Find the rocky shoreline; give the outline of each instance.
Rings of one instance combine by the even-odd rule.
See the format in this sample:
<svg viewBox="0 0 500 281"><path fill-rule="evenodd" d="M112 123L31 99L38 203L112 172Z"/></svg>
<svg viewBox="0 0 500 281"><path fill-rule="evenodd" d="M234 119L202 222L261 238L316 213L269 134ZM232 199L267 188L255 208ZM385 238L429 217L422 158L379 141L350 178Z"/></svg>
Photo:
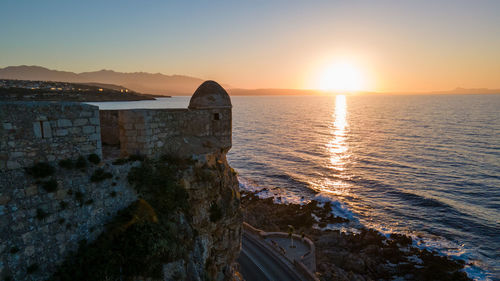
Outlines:
<svg viewBox="0 0 500 281"><path fill-rule="evenodd" d="M330 203L322 204L316 201L312 201L305 205L291 204L275 204L272 198L262 199L255 193L241 190L241 199L244 221L258 228L268 231L288 231L288 225L294 226L297 234L303 234L311 238L316 246L317 274L320 280L356 280L360 281L381 280L471 280L463 270L466 263L441 256L434 252L418 249L412 245L412 238L401 234L391 234L389 238L374 230L363 228L358 233L342 232L338 230L327 230L323 228L329 224L346 224L347 219L333 216Z"/></svg>

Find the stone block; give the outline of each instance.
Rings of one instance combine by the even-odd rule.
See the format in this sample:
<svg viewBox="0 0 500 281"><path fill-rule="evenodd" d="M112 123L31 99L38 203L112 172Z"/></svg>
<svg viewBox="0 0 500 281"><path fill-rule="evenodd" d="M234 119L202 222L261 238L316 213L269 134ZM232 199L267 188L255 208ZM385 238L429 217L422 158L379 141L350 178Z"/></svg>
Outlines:
<svg viewBox="0 0 500 281"><path fill-rule="evenodd" d="M93 117L94 118L89 118L90 124L95 125L100 125L100 122L99 118Z"/></svg>
<svg viewBox="0 0 500 281"><path fill-rule="evenodd" d="M15 161L7 161L7 169L16 169L21 167L21 164L19 162Z"/></svg>
<svg viewBox="0 0 500 281"><path fill-rule="evenodd" d="M56 134L58 136L67 136L69 133L67 129L57 129Z"/></svg>
<svg viewBox="0 0 500 281"><path fill-rule="evenodd" d="M60 119L58 120L57 121L57 126L60 127L71 127L72 125L72 124L71 120L67 119Z"/></svg>
<svg viewBox="0 0 500 281"><path fill-rule="evenodd" d="M9 155L13 158L17 158L22 157L24 156L24 152L16 151L17 152L13 152Z"/></svg>
<svg viewBox="0 0 500 281"><path fill-rule="evenodd" d="M52 136L52 132L50 122L46 121L44 121L42 126L43 130L43 137L46 138L51 138Z"/></svg>
<svg viewBox="0 0 500 281"><path fill-rule="evenodd" d="M76 135L80 135L82 133L82 129L79 127L73 127L68 129L71 134Z"/></svg>
<svg viewBox="0 0 500 281"><path fill-rule="evenodd" d="M34 134L36 138L42 138L42 132L41 123L39 122L33 122L33 126Z"/></svg>
<svg viewBox="0 0 500 281"><path fill-rule="evenodd" d="M0 205L6 205L11 199L11 197L7 195L0 195Z"/></svg>
<svg viewBox="0 0 500 281"><path fill-rule="evenodd" d="M29 257L33 256L35 252L35 250L34 246L30 245L32 246L27 246L25 249L24 254Z"/></svg>
<svg viewBox="0 0 500 281"><path fill-rule="evenodd" d="M82 126L87 124L88 123L88 119L80 118L78 119L77 119L73 122L74 126Z"/></svg>
<svg viewBox="0 0 500 281"><path fill-rule="evenodd" d="M5 122L4 124L3 122L3 127L5 130L9 130L13 129L12 123Z"/></svg>
<svg viewBox="0 0 500 281"><path fill-rule="evenodd" d="M96 133L93 134L89 136L89 140L94 141L98 140L100 139L100 135Z"/></svg>
<svg viewBox="0 0 500 281"><path fill-rule="evenodd" d="M38 192L38 187L36 185L32 185L27 188L26 188L25 192L26 196L32 196L37 194Z"/></svg>
<svg viewBox="0 0 500 281"><path fill-rule="evenodd" d="M95 133L95 127L93 126L84 126L83 129L83 133L86 134L91 134Z"/></svg>

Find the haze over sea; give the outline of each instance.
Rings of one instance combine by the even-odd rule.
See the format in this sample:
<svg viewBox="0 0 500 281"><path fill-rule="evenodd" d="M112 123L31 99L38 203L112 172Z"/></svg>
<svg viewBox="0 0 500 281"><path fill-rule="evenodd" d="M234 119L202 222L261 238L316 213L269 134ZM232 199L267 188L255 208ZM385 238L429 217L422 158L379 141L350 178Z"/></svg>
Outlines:
<svg viewBox="0 0 500 281"><path fill-rule="evenodd" d="M353 222L344 226L347 231L362 225L386 232L400 232L412 235L420 245L474 263L466 269L472 277L483 280L500 278L500 95L348 96L293 96L233 97L233 147L228 156L230 164L238 171L242 189L265 190L260 193L265 196L273 195L280 202L299 202L314 199L335 201L338 215L350 218ZM187 107L189 96L153 101L110 103L97 103L101 108L160 107Z"/></svg>

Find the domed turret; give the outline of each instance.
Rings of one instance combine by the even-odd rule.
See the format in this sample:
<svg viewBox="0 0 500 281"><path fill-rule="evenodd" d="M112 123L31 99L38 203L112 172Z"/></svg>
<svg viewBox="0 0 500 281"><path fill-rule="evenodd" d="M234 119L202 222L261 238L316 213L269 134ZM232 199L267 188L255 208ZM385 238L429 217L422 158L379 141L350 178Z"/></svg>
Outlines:
<svg viewBox="0 0 500 281"><path fill-rule="evenodd" d="M232 107L230 98L227 92L217 82L209 80L201 84L194 93L190 100L188 109L199 109L222 108L230 108Z"/></svg>

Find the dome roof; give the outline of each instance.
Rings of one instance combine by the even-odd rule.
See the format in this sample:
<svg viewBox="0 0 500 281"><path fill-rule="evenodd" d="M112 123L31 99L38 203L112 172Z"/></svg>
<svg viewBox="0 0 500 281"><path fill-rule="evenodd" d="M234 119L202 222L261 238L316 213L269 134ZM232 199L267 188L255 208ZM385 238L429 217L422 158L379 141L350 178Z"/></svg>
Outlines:
<svg viewBox="0 0 500 281"><path fill-rule="evenodd" d="M229 96L222 86L220 86L217 82L209 80L202 83L197 89L194 93L190 100L189 107L187 108L194 109L219 108L232 108L230 97Z"/></svg>

